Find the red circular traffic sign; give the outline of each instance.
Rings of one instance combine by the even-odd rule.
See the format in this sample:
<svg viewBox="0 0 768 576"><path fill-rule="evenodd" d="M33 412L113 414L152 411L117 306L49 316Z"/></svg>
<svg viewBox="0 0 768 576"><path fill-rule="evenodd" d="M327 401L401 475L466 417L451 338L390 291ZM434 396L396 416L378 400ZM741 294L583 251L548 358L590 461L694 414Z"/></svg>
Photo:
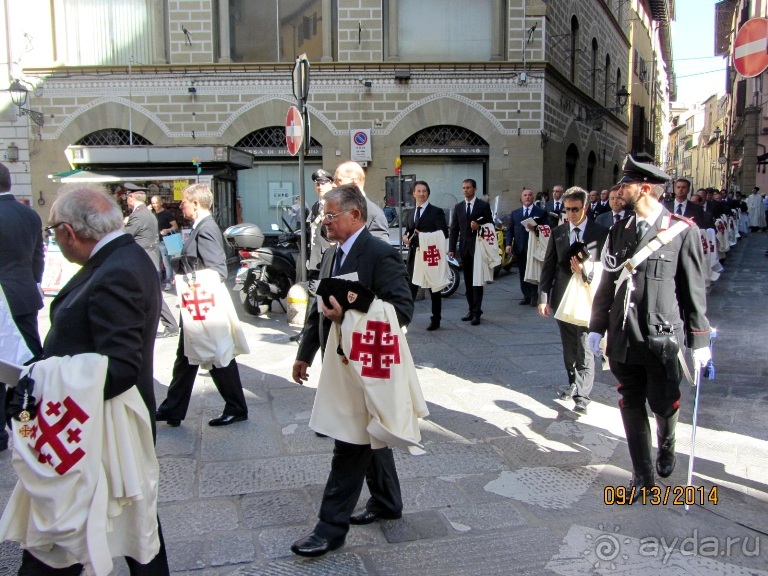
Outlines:
<svg viewBox="0 0 768 576"><path fill-rule="evenodd" d="M768 18L753 18L748 21L739 29L734 42L734 65L739 74L747 78L759 75L768 67Z"/></svg>
<svg viewBox="0 0 768 576"><path fill-rule="evenodd" d="M291 155L296 155L300 149L303 141L304 126L301 115L297 107L291 106L288 111L285 124L286 140L288 150Z"/></svg>

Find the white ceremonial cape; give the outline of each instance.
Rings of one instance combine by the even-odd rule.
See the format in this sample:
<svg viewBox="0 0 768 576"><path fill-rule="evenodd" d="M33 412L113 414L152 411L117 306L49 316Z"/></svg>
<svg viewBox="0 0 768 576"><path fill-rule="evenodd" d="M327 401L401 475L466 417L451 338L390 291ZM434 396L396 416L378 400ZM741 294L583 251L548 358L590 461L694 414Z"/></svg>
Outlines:
<svg viewBox="0 0 768 576"><path fill-rule="evenodd" d="M375 298L366 314L353 310L346 311L341 325L332 325L325 350L322 368L309 426L315 431L348 443L360 445L370 444L373 449L396 446L406 449L420 446L421 437L417 418L425 418L428 413L406 338L399 326L395 309L391 304ZM342 356L336 352L341 333L341 347L349 363L344 364Z"/></svg>
<svg viewBox="0 0 768 576"><path fill-rule="evenodd" d="M716 236L717 244L717 250L719 255L719 259L725 258L725 253L730 250L730 244L728 236L728 230L727 221L725 216L722 216L715 221Z"/></svg>
<svg viewBox="0 0 768 576"><path fill-rule="evenodd" d="M13 364L22 365L33 357L32 353L28 348L24 339L15 323L2 288L0 285L0 359ZM0 426L4 426L4 423L0 423Z"/></svg>
<svg viewBox="0 0 768 576"><path fill-rule="evenodd" d="M38 559L55 568L62 568L77 563L84 564L87 576L107 576L113 568L112 557L129 556L144 564L156 556L160 548L157 521L157 499L159 468L154 449L150 418L136 386L108 401L102 400L108 359L98 354L82 354L71 357L52 357L36 363L31 371L38 408L36 417L24 423L13 420L13 464L18 480L0 521L0 539L17 541Z"/></svg>
<svg viewBox="0 0 768 576"><path fill-rule="evenodd" d="M554 315L555 319L579 326L588 327L590 321L593 299L598 289L602 275L603 268L601 263L589 261L584 264L594 274L590 284L585 284L581 273L573 274L570 279L559 305Z"/></svg>
<svg viewBox="0 0 768 576"><path fill-rule="evenodd" d="M529 239L525 274L524 281L534 284L538 284L539 282L547 247L551 234L551 228L547 225L538 225L538 235L529 231Z"/></svg>
<svg viewBox="0 0 768 576"><path fill-rule="evenodd" d="M749 234L749 216L748 212L744 212L739 209L739 232L742 234Z"/></svg>
<svg viewBox="0 0 768 576"><path fill-rule="evenodd" d="M750 194L746 200L749 218L749 226L753 227L764 228L766 227L766 220L764 206L762 197L758 194Z"/></svg>
<svg viewBox="0 0 768 576"><path fill-rule="evenodd" d="M717 248L717 241L715 229L710 228L705 231L709 248L709 257L711 273L710 277L712 281L716 281L719 277L721 272L723 271L723 267L719 261L719 254Z"/></svg>
<svg viewBox="0 0 768 576"><path fill-rule="evenodd" d="M448 267L446 257L446 240L442 230L433 232L418 232L419 244L415 251L412 284L429 289L433 292L438 292L449 283L448 274Z"/></svg>
<svg viewBox="0 0 768 576"><path fill-rule="evenodd" d="M481 225L476 238L475 256L473 262L473 286L482 286L487 283L492 283L494 279L493 272L495 267L501 265L501 258L495 232L495 228L493 224L488 223Z"/></svg>
<svg viewBox="0 0 768 576"><path fill-rule="evenodd" d="M230 296L218 273L212 270L201 270L187 276L189 283L184 279L186 275L176 275L175 282L183 327L184 339L184 352L190 364L199 365L206 369L227 366L237 355L249 353L249 348Z"/></svg>

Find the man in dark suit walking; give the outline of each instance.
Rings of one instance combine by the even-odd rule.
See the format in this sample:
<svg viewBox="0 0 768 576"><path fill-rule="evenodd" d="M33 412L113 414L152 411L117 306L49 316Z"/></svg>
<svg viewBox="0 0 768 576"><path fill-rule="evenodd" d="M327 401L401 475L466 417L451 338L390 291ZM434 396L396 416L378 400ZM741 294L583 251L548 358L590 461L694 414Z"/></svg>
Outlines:
<svg viewBox="0 0 768 576"><path fill-rule="evenodd" d="M675 182L674 193L674 200L663 204L666 209L670 212L693 220L700 229L714 228L714 222L711 213L707 212L700 206L688 200L691 187L690 181L684 178L680 178Z"/></svg>
<svg viewBox="0 0 768 576"><path fill-rule="evenodd" d="M369 524L380 519L392 519L401 517L403 504L392 449L386 448L373 450L370 444L363 445L353 444L336 439L331 467L319 513L319 520L312 533L294 543L290 550L301 556L320 556L343 545L350 524ZM326 195L324 221L329 239L337 243L337 249L325 251L320 270L320 279L356 272L360 283L373 291L377 297L393 306L401 326L409 323L413 313L413 304L406 269L398 252L388 244L373 237L365 225L367 218L367 202L355 185L345 185L334 189ZM335 298L330 299L333 307L328 309L318 297L312 304L308 316L304 336L299 346L292 372L292 379L300 385L308 379L308 369L319 348L324 352L329 331L342 322L344 313ZM371 495L363 512L352 515L365 479Z"/></svg>
<svg viewBox="0 0 768 576"><path fill-rule="evenodd" d="M533 192L529 189L524 189L521 194L521 200L522 206L512 211L510 215L510 220L505 239L505 250L507 254L514 252L519 274L520 287L523 297L519 305L527 305L536 306L537 285L524 281L526 271L529 234L534 232L536 225L543 224L548 221L546 212L533 203ZM532 217L537 224L526 227L522 222Z"/></svg>
<svg viewBox="0 0 768 576"><path fill-rule="evenodd" d="M654 166L635 162L629 155L625 161L620 193L627 208L636 210L635 216L610 231L603 260L605 271L593 303L588 339L590 348L598 354L602 335L607 332L607 350L611 370L619 382L619 405L633 468L631 483L635 498L655 485L650 429L646 409L646 400L656 418L658 447L655 470L663 479L671 475L675 465L675 431L679 410L682 368L674 349L686 345L692 349L694 363L704 366L711 357L709 347L710 327L706 317L705 266L699 229L690 221L668 211L658 202L670 177ZM625 264L633 259L631 274Z"/></svg>
<svg viewBox="0 0 768 576"><path fill-rule="evenodd" d="M616 185L611 188L609 192L609 204L611 209L598 215L595 222L607 229L609 229L616 223L621 220L634 214L634 212L625 209L623 200L619 195L619 190L620 186Z"/></svg>
<svg viewBox="0 0 768 576"><path fill-rule="evenodd" d="M453 258L458 244L461 257L467 302L469 309L467 315L461 318L462 321L471 321L471 325L479 325L482 312L483 286L473 286L473 271L477 232L483 224L493 223L492 212L488 203L476 197L477 183L472 179L465 179L462 184L462 190L465 200L455 206L449 234L448 258Z"/></svg>
<svg viewBox="0 0 768 576"><path fill-rule="evenodd" d="M41 219L33 209L17 201L11 191L11 179L9 170L4 164L0 164L0 283L9 307L12 318L34 359L38 359L43 353L38 330L38 311L44 306L40 287L44 266L42 227ZM0 381L0 451L6 450L8 443L8 434L5 428L4 406L5 384Z"/></svg>
<svg viewBox="0 0 768 576"><path fill-rule="evenodd" d="M592 282L592 269L599 260L602 248L608 233L608 229L587 219L586 214L587 193L581 188L575 187L569 189L563 197L566 215L569 221L554 230L548 244L540 278L538 306L539 313L545 317L557 310L573 274L580 274L586 283ZM563 349L563 355L569 383L568 389L561 392L561 399L573 398L575 402L574 412L586 413L594 380L594 355L587 343L588 327L557 320ZM589 250L590 260L582 263L573 254L572 245L582 243Z"/></svg>
<svg viewBox="0 0 768 576"><path fill-rule="evenodd" d="M139 246L143 248L155 266L158 277L158 282L162 283L160 261L160 256L158 248L157 217L146 207L146 192L134 186L133 191L128 192L126 202L131 211L125 226L125 231L132 236ZM159 338L176 337L179 332L179 327L168 305L163 298L161 302L161 311L160 320L164 327L163 331L156 336Z"/></svg>
<svg viewBox="0 0 768 576"><path fill-rule="evenodd" d="M595 190L591 190L589 193L589 203L587 211L587 218L594 221L599 214L609 211L610 207L606 204L605 206L601 201L600 194Z"/></svg>
<svg viewBox="0 0 768 576"><path fill-rule="evenodd" d="M552 189L552 199L547 201L545 208L547 214L549 227L553 230L560 224L560 215L563 211L563 202L562 198L564 191L563 185L555 185Z"/></svg>
<svg viewBox="0 0 768 576"><path fill-rule="evenodd" d="M195 184L188 187L183 191L181 208L185 218L194 221L193 230L182 247L181 257L186 256L191 263L196 262L197 269L211 269L218 273L222 282L226 280L228 273L222 233L212 216L210 211L213 205L213 194L206 184ZM184 330L182 322L173 374L166 398L158 409L156 417L157 421L165 421L169 426L178 427L186 415L199 365L190 364L184 352ZM249 414L244 395L237 363L234 358L227 366L210 368L210 375L217 389L225 401L225 406L221 415L208 421L210 426L223 426L246 420Z"/></svg>
<svg viewBox="0 0 768 576"><path fill-rule="evenodd" d="M419 232L427 233L441 231L448 238L448 228L443 210L429 203L428 199L431 193L429 186L425 181L415 181L412 190L416 206L412 214L408 215L406 222L406 230L403 241L409 248L407 267L409 275L413 279L414 260L419 246ZM439 330L441 319L441 307L442 295L440 291L430 291L432 316L427 331ZM419 286L411 284L412 295L415 300Z"/></svg>
<svg viewBox="0 0 768 576"><path fill-rule="evenodd" d="M155 399L153 385L153 360L155 335L160 309L161 291L153 264L131 236L123 232L122 211L100 186L84 185L61 193L51 208L48 230L55 234L57 244L66 259L83 266L61 290L51 304L51 326L43 347L43 357L68 356L85 353L96 353L108 357L107 375L103 399L109 400L136 386L147 408L154 429ZM49 567L24 550L19 576L77 576L84 568L78 564L59 569ZM160 551L149 564L141 564L130 558L125 558L132 576L167 576L169 572L163 539L160 531Z"/></svg>

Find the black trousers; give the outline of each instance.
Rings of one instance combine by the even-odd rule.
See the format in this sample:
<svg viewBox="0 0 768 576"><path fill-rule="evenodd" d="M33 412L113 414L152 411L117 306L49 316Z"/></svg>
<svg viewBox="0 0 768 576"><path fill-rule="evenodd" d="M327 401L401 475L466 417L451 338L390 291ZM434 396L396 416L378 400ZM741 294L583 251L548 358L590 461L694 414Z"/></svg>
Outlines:
<svg viewBox="0 0 768 576"><path fill-rule="evenodd" d="M515 252L516 262L518 268L519 276L520 288L524 299L529 300L533 300L537 298L537 285L524 281L526 271L527 259L527 252Z"/></svg>
<svg viewBox="0 0 768 576"><path fill-rule="evenodd" d="M173 369L172 381L169 387L167 396L158 409L158 413L167 418L183 420L186 415L199 365L191 365L184 353L184 336L182 323L176 357ZM211 368L210 373L215 385L225 402L223 415L247 415L247 407L240 378L238 366L234 358L225 368Z"/></svg>
<svg viewBox="0 0 768 576"><path fill-rule="evenodd" d="M366 505L366 510L385 517L396 517L400 515L403 507L399 481L394 461L392 450L387 448L373 450L370 445L357 445L335 440L331 469L324 492L319 514L319 519L314 532L330 541L345 537L349 529L349 519L353 512L361 494L364 479L367 483L371 496Z"/></svg>
<svg viewBox="0 0 768 576"><path fill-rule="evenodd" d="M483 286L473 286L473 268L474 254L470 253L465 256L462 255L462 268L465 286L466 297L470 314L478 317L482 315Z"/></svg>
<svg viewBox="0 0 768 576"><path fill-rule="evenodd" d="M17 576L79 576L84 569L80 563L61 569L52 568L36 558L25 549L22 554L22 563ZM158 529L160 544L160 550L153 560L146 564L141 564L129 557L125 558L131 576L169 576L169 569L162 531L158 520Z"/></svg>
<svg viewBox="0 0 768 576"><path fill-rule="evenodd" d="M634 346L629 349L627 358L632 358L632 363L622 363L610 358L610 369L619 382L618 391L621 395L620 408L644 408L647 401L653 413L663 418L668 418L678 409L681 396L680 385L681 379L672 380L668 378L666 369L660 360L644 347Z"/></svg>
<svg viewBox="0 0 768 576"><path fill-rule="evenodd" d="M588 401L594 382L595 361L594 355L587 344L588 328L557 320L562 342L564 363L569 376L569 384L576 384L575 398L581 398Z"/></svg>
<svg viewBox="0 0 768 576"><path fill-rule="evenodd" d="M431 306L432 315L431 320L438 323L441 321L441 313L442 295L440 291L434 292L430 290ZM410 284L412 297L415 300L418 291L420 287L414 284Z"/></svg>

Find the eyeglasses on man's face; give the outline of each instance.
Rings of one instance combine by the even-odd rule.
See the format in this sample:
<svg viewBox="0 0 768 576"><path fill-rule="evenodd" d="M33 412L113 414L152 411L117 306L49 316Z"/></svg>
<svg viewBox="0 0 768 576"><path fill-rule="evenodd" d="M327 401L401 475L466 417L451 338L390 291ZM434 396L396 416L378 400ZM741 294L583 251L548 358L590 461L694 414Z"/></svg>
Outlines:
<svg viewBox="0 0 768 576"><path fill-rule="evenodd" d="M336 214L330 213L325 213L324 216L324 220L329 222L333 222L335 218L345 213L351 212L351 210L346 210L335 213Z"/></svg>
<svg viewBox="0 0 768 576"><path fill-rule="evenodd" d="M49 234L53 234L56 228L64 224L68 224L67 222L61 221L45 228L46 233Z"/></svg>

